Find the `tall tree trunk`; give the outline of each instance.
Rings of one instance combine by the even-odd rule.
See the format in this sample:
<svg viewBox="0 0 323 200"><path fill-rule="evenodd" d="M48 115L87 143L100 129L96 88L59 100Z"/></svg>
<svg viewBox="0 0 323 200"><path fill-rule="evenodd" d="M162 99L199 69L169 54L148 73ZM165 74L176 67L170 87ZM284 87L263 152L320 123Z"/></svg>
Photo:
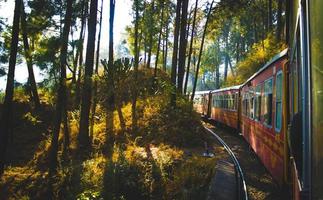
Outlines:
<svg viewBox="0 0 323 200"><path fill-rule="evenodd" d="M114 118L113 112L115 108L115 99L114 72L114 51L113 47L114 43L114 34L113 30L114 26L115 6L115 0L110 0L110 7L109 28L109 49L108 70L108 89L111 90L107 92L109 93L107 100L107 118L111 118L106 120L107 124L106 125L106 131L108 147L108 153L111 155L113 147L115 140L113 129L113 116Z"/></svg>
<svg viewBox="0 0 323 200"><path fill-rule="evenodd" d="M153 36L154 28L153 26L154 22L153 18L154 12L154 6L155 0L152 0L151 5L150 13L149 17L148 15L150 24L149 29L149 43L148 48L149 46L148 53L148 57L147 66L148 70L150 68L151 60L153 45Z"/></svg>
<svg viewBox="0 0 323 200"><path fill-rule="evenodd" d="M225 61L224 76L224 81L225 83L227 79L228 67L229 63L228 62L227 56L228 52L227 53L228 49L228 35L226 35L225 38L225 53L224 57Z"/></svg>
<svg viewBox="0 0 323 200"><path fill-rule="evenodd" d="M147 52L148 54L147 50L148 52L147 41L147 33L146 31L142 31L142 33L143 37L142 35L144 50L144 67L147 67ZM141 23L145 23L144 20L145 22L146 13L147 12L143 11L143 14L141 18L142 18L143 22ZM146 8L146 0L144 0L143 8ZM139 30L139 27L138 28Z"/></svg>
<svg viewBox="0 0 323 200"><path fill-rule="evenodd" d="M91 114L90 133L90 138L92 142L93 133L94 119L96 111L97 101L98 101L97 94L97 79L94 80L93 93L93 102L91 110L92 111ZM100 18L99 23L100 24L99 29L97 45L96 57L95 70L94 72L97 77L98 74L99 65L100 49L101 36L102 24L102 20L103 4L103 0L101 0Z"/></svg>
<svg viewBox="0 0 323 200"><path fill-rule="evenodd" d="M220 66L221 58L219 54L217 56L217 63L219 63L216 67L216 82L215 80L216 84L216 89L219 89L220 87ZM215 52L220 52L220 39L218 39L217 42L217 47L216 45L217 51Z"/></svg>
<svg viewBox="0 0 323 200"><path fill-rule="evenodd" d="M19 32L19 24L22 0L15 0L15 6L13 23L11 43L9 63L8 73L7 77L7 81L5 97L0 123L0 176L2 176L4 169L6 153L8 140L11 131L12 114L12 110L14 87L14 76L18 46Z"/></svg>
<svg viewBox="0 0 323 200"><path fill-rule="evenodd" d="M68 149L69 151L70 139L70 133L68 117L67 106L65 106L63 111L62 113L64 128L64 136L63 151L64 155L67 155Z"/></svg>
<svg viewBox="0 0 323 200"><path fill-rule="evenodd" d="M258 42L258 34L257 29L256 18L253 19L253 23L254 37L254 43Z"/></svg>
<svg viewBox="0 0 323 200"><path fill-rule="evenodd" d="M80 53L81 42L83 42L83 38L85 22L85 17L86 19L85 12L86 14L85 7L85 1L87 0L82 0L82 9L81 26L79 39L77 45L76 53L75 57L73 61L73 66L72 83L75 84L76 82L76 78L77 66Z"/></svg>
<svg viewBox="0 0 323 200"><path fill-rule="evenodd" d="M238 39L236 43L236 57L235 60L236 58L236 63L238 63L240 59L240 43L241 37L239 34Z"/></svg>
<svg viewBox="0 0 323 200"><path fill-rule="evenodd" d="M173 85L174 89L172 90L171 101L171 105L172 107L176 107L176 80L177 74L178 48L178 43L180 27L180 21L181 5L182 1L181 0L177 0L176 11L175 23L174 32L173 54L172 59L172 66L171 77L171 81Z"/></svg>
<svg viewBox="0 0 323 200"><path fill-rule="evenodd" d="M165 68L165 47L166 43L165 36L164 37L162 40L162 70L165 71L166 71Z"/></svg>
<svg viewBox="0 0 323 200"><path fill-rule="evenodd" d="M124 117L122 111L122 104L121 99L118 95L117 97L116 102L116 108L118 113L120 124L121 130L124 132L126 129L126 125Z"/></svg>
<svg viewBox="0 0 323 200"><path fill-rule="evenodd" d="M272 0L268 0L268 28L271 32L272 28L272 23L273 19L272 21L273 16L272 5Z"/></svg>
<svg viewBox="0 0 323 200"><path fill-rule="evenodd" d="M204 43L207 30L207 28L210 16L214 2L214 0L212 0L210 7L208 11L206 22L204 28L204 32L203 32L201 44L200 49L198 60L197 66L196 69L195 79L194 81L192 94L191 98L191 102L193 102L195 94L196 87L198 78L199 70L201 61L201 57L202 57Z"/></svg>
<svg viewBox="0 0 323 200"><path fill-rule="evenodd" d="M135 6L135 31L134 50L135 55L134 64L134 83L133 88L134 86L132 97L132 132L135 133L137 132L137 116L136 112L137 94L137 88L136 88L138 76L139 55L138 42L138 38L139 20L139 0L134 0Z"/></svg>
<svg viewBox="0 0 323 200"><path fill-rule="evenodd" d="M158 39L158 43L156 56L155 67L154 72L154 76L156 79L157 75L157 71L159 56L160 51L161 39L163 30L164 14L164 3L162 0L161 5L162 3L161 8L161 19L160 17L161 21L160 30Z"/></svg>
<svg viewBox="0 0 323 200"><path fill-rule="evenodd" d="M169 17L167 14L168 18L167 16L166 29L165 44L165 51L163 65L163 69L166 73L167 67L167 63L168 49L168 45L169 29L168 17Z"/></svg>
<svg viewBox="0 0 323 200"><path fill-rule="evenodd" d="M68 0L67 3L66 12L64 22L64 26L62 35L61 40L60 66L60 75L59 86L57 95L56 110L53 130L53 134L51 143L50 154L50 161L49 172L52 176L57 167L58 163L57 157L58 147L58 143L59 135L62 119L63 112L66 112L66 96L67 98L66 89L66 72L67 58L68 42L68 38L70 30L71 25L72 13L72 8L73 0Z"/></svg>
<svg viewBox="0 0 323 200"><path fill-rule="evenodd" d="M187 34L187 25L188 5L188 0L183 0L182 5L181 25L180 36L179 56L178 67L178 80L177 88L180 93L183 93L183 84L185 69L186 54L187 40L186 36Z"/></svg>
<svg viewBox="0 0 323 200"><path fill-rule="evenodd" d="M282 8L283 0L278 0L278 4L277 17L277 24L276 37L276 41L281 41L282 29L283 31L282 26Z"/></svg>
<svg viewBox="0 0 323 200"><path fill-rule="evenodd" d="M32 98L34 102L36 109L40 108L40 102L35 79L33 68L33 63L31 53L31 49L30 49L27 35L27 31L26 16L24 9L24 4L22 1L21 16L21 26L23 39L24 47L24 52L27 65L28 72L29 76L28 79L28 83L29 83L31 88Z"/></svg>
<svg viewBox="0 0 323 200"><path fill-rule="evenodd" d="M84 0L85 2L84 9L84 13L82 17L82 23L81 27L82 31L80 34L79 53L78 74L76 86L75 97L76 95L76 100L75 102L77 107L79 107L81 99L81 84L83 68L83 56L84 42L86 30L86 26L88 11L88 0Z"/></svg>
<svg viewBox="0 0 323 200"><path fill-rule="evenodd" d="M235 72L232 65L230 56L228 55L230 54L226 54L227 59L228 63L229 66L231 71L233 77L234 76L235 78L235 75L236 77Z"/></svg>
<svg viewBox="0 0 323 200"><path fill-rule="evenodd" d="M198 0L196 0L195 5L194 13L193 17L193 21L191 34L191 38L188 57L188 62L186 70L186 75L187 73L185 80L184 89L184 93L185 95L187 93L187 89L189 74L191 61L191 57L193 48L194 36L196 20L197 10L198 4Z"/></svg>
<svg viewBox="0 0 323 200"><path fill-rule="evenodd" d="M92 87L92 80L94 60L95 44L96 32L97 16L98 0L91 0L90 9L90 14L88 22L88 35L86 55L85 69L84 80L84 86L82 94L81 111L80 121L79 136L79 142L80 148L85 147L90 145L89 136L89 116L91 103Z"/></svg>

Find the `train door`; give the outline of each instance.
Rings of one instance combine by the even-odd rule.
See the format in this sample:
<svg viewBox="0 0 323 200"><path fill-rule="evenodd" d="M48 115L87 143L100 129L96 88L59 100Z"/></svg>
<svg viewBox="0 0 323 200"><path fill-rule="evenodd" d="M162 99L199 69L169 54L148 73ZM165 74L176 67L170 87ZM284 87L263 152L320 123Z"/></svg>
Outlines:
<svg viewBox="0 0 323 200"><path fill-rule="evenodd" d="M311 166L312 182L311 195L312 199L316 199L321 200L323 199L323 14L322 16L323 0L312 0L307 2L307 11L309 19L308 22L309 38L308 42L309 54L308 64L309 68L309 76L311 79L311 92L310 90L311 98L311 127L311 131L312 159Z"/></svg>
<svg viewBox="0 0 323 200"><path fill-rule="evenodd" d="M241 130L241 106L240 101L241 103L240 96L241 93L239 92L242 90L238 89L240 90L236 92L235 95L235 103L237 114L237 127L238 133L242 133Z"/></svg>
<svg viewBox="0 0 323 200"><path fill-rule="evenodd" d="M308 59L308 40L306 7L306 1L298 1L293 1L294 5L298 6L297 13L294 13L296 18L295 23L295 30L291 30L294 34L290 43L291 48L290 57L290 75L289 73L290 81L290 131L289 138L291 152L295 162L292 162L293 188L294 199L307 199L311 198L311 177L311 153L312 151L311 146L310 107L310 81Z"/></svg>

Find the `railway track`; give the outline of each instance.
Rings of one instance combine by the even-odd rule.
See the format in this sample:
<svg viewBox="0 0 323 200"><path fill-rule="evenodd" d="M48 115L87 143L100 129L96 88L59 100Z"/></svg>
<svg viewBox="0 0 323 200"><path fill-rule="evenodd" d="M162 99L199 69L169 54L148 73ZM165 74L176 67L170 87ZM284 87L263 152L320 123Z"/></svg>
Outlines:
<svg viewBox="0 0 323 200"><path fill-rule="evenodd" d="M242 200L248 200L248 193L245 179L243 171L237 158L231 149L224 141L221 137L208 127L204 126L205 130L216 138L216 139L224 148L229 155L231 160L234 165L235 172L236 178L236 183L237 199Z"/></svg>

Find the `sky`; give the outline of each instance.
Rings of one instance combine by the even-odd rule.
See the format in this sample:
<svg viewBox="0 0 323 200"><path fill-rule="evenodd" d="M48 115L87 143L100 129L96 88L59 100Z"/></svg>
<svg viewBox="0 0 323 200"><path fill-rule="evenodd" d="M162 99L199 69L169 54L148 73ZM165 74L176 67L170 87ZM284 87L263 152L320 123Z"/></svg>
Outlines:
<svg viewBox="0 0 323 200"><path fill-rule="evenodd" d="M132 0L116 0L115 16L114 29L114 42L115 46L125 38L125 30L126 26L131 24L132 18L131 12ZM103 0L103 17L100 50L102 58L107 58L108 56L109 30L109 0ZM14 0L9 0L6 2L1 2L0 9L0 17L7 19L6 22L8 24L12 24L14 11ZM25 63L16 66L15 75L15 80L21 83L25 83L28 77L28 73L27 68ZM37 83L42 80L46 72L41 72L38 67L34 66L34 70ZM6 76L0 78L0 91L5 89L6 85ZM99 8L100 10L101 1L99 0ZM6 69L8 64L4 65L3 65Z"/></svg>

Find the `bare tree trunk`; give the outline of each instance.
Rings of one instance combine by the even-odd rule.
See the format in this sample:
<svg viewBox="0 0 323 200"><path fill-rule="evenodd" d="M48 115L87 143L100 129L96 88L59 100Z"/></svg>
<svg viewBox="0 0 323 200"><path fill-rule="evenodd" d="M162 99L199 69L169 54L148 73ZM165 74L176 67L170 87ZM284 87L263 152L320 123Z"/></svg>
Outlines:
<svg viewBox="0 0 323 200"><path fill-rule="evenodd" d="M229 66L231 71L233 77L234 76L235 78L235 75L236 77L235 72L232 65L230 56L228 55L230 54L226 54L227 59L228 63Z"/></svg>
<svg viewBox="0 0 323 200"><path fill-rule="evenodd" d="M203 33L201 45L199 54L198 61L196 69L195 79L194 81L192 94L191 98L191 102L193 102L195 94L196 87L198 78L200 63L201 63L201 59L203 51L204 42L207 30L207 28L210 16L214 2L214 0L212 0L210 7L208 11L206 22L204 27L204 31Z"/></svg>
<svg viewBox="0 0 323 200"><path fill-rule="evenodd" d="M187 34L187 25L188 5L188 0L183 0L182 5L181 25L180 36L179 56L178 67L178 78L177 83L178 81L177 88L178 90L182 95L183 91L183 84L185 69L186 54L187 40L186 36Z"/></svg>
<svg viewBox="0 0 323 200"><path fill-rule="evenodd" d="M282 30L282 8L283 0L278 0L278 4L277 19L277 25L276 36L276 40L279 41L281 40Z"/></svg>
<svg viewBox="0 0 323 200"><path fill-rule="evenodd" d="M78 79L77 79L75 95L76 97L76 106L79 107L81 99L81 84L83 68L83 55L84 43L86 28L86 24L88 12L88 0L84 0L85 2L84 9L84 13L82 17L82 28L81 26L83 32L81 36L81 32L80 34L79 53L78 74Z"/></svg>
<svg viewBox="0 0 323 200"><path fill-rule="evenodd" d="M5 160L8 140L11 131L12 114L12 110L14 87L14 75L16 62L16 58L18 49L19 29L19 24L22 0L16 0L15 3L14 17L13 22L12 33L10 53L8 73L7 77L7 81L5 97L2 114L0 119L0 178L4 171Z"/></svg>
<svg viewBox="0 0 323 200"><path fill-rule="evenodd" d="M70 141L70 133L68 119L67 107L66 105L62 113L63 115L64 132L64 138L63 149L63 153L66 155L69 149Z"/></svg>
<svg viewBox="0 0 323 200"><path fill-rule="evenodd" d="M155 0L151 0L153 1L150 3L152 3L149 17L150 24L149 33L150 31L149 36L149 42L148 57L147 66L148 70L150 68L151 60L153 45L153 25L154 21L153 20L154 10L154 6ZM139 52L139 49L138 50Z"/></svg>
<svg viewBox="0 0 323 200"><path fill-rule="evenodd" d="M166 63L165 62L165 46L166 44L165 35L162 42L162 70L165 71L166 71L165 68L166 64L165 66Z"/></svg>
<svg viewBox="0 0 323 200"><path fill-rule="evenodd" d="M89 133L89 116L91 104L92 86L92 80L94 60L95 44L96 32L97 14L98 0L91 0L90 10L90 14L88 22L88 37L86 55L85 69L84 80L84 86L82 94L81 111L80 121L79 136L79 142L80 148L90 146Z"/></svg>
<svg viewBox="0 0 323 200"><path fill-rule="evenodd" d="M167 68L167 64L168 48L168 41L169 33L169 29L168 16L167 18L166 30L165 45L165 51L163 65L163 69L166 73Z"/></svg>
<svg viewBox="0 0 323 200"><path fill-rule="evenodd" d="M93 102L91 110L91 114L90 131L90 139L92 142L93 133L94 119L96 111L97 101L98 101L97 94L97 84L98 84L96 79L94 80L93 93ZM102 20L103 4L103 0L101 0L101 4L100 17L99 24L100 22L98 37L97 46L96 57L96 61L95 72L94 70L95 75L98 75L99 62L100 52L101 33L102 27Z"/></svg>
<svg viewBox="0 0 323 200"><path fill-rule="evenodd" d="M76 53L75 57L73 61L73 68L72 83L75 84L76 82L76 76L78 60L79 59L81 46L83 42L83 36L84 32L85 20L86 16L85 15L87 11L84 10L86 9L85 2L87 0L82 0L82 9L81 26L79 39L77 45Z"/></svg>
<svg viewBox="0 0 323 200"><path fill-rule="evenodd" d="M31 88L32 98L34 102L36 109L40 108L40 102L35 79L33 68L33 63L30 49L27 35L27 31L26 16L24 9L24 4L22 1L21 16L21 27L23 39L24 47L24 52L27 65L28 72L29 76L28 79L28 83L29 83Z"/></svg>
<svg viewBox="0 0 323 200"><path fill-rule="evenodd" d="M273 19L272 21L273 16L272 7L272 0L268 0L268 29L271 30L272 30L272 23Z"/></svg>
<svg viewBox="0 0 323 200"><path fill-rule="evenodd" d="M241 36L239 34L239 38L237 42L236 43L236 63L238 63L240 59L240 40Z"/></svg>
<svg viewBox="0 0 323 200"><path fill-rule="evenodd" d="M219 54L217 56L217 63L219 63L216 67L216 82L215 80L216 84L216 89L219 89L220 87L220 68L219 70L220 66L221 58ZM216 43L217 52L220 52L220 40L218 37L217 41L217 45Z"/></svg>
<svg viewBox="0 0 323 200"><path fill-rule="evenodd" d="M158 39L158 43L156 57L155 65L154 74L155 79L157 76L157 71L159 56L161 41L162 34L163 28L164 12L164 2L161 2L162 6L161 4L161 23L159 35Z"/></svg>
<svg viewBox="0 0 323 200"><path fill-rule="evenodd" d="M122 109L122 103L120 97L117 97L116 104L117 104L116 108L118 113L120 124L122 131L125 131L126 129L126 125L125 120L123 116Z"/></svg>
<svg viewBox="0 0 323 200"><path fill-rule="evenodd" d="M54 122L53 133L51 144L50 153L50 161L49 172L52 176L56 170L58 163L57 157L58 147L58 142L63 113L66 112L66 101L65 101L67 96L66 91L66 70L67 60L68 40L69 32L70 32L72 13L72 8L73 0L68 0L64 22L64 26L62 35L61 40L60 66L60 76L58 92L57 97L55 118Z"/></svg>
<svg viewBox="0 0 323 200"><path fill-rule="evenodd" d="M135 78L134 79L134 86L132 87L136 87L137 84L139 59L138 39L139 20L139 0L134 0L135 6L135 32L134 51L135 55L134 64L134 74ZM132 132L135 133L137 132L137 116L136 112L137 94L137 88L135 88L133 89L132 100Z"/></svg>
<svg viewBox="0 0 323 200"><path fill-rule="evenodd" d="M184 87L184 94L188 93L187 92L187 88L189 75L191 60L191 57L193 48L194 36L196 20L197 10L198 4L198 0L196 0L195 5L194 13L193 18L192 30L191 35L190 48L189 46L188 62L186 72L187 75L186 75Z"/></svg>
<svg viewBox="0 0 323 200"><path fill-rule="evenodd" d="M144 66L146 69L147 65L147 50L148 52L147 43L147 35L145 31L142 31L143 38L144 48ZM142 20L144 21L146 16L146 12L144 11L143 10ZM143 7L146 8L146 0L144 0L144 2ZM139 27L138 28L139 30Z"/></svg>
<svg viewBox="0 0 323 200"><path fill-rule="evenodd" d="M225 65L224 68L225 66L224 71L224 81L225 83L227 79L228 67L228 63L229 65L228 60L226 54L224 57L225 61Z"/></svg>
<svg viewBox="0 0 323 200"><path fill-rule="evenodd" d="M109 87L107 88L111 91L108 91L109 93L107 101L107 108L106 131L108 147L108 153L111 154L113 149L113 147L115 140L113 129L114 126L113 121L113 117L114 117L113 113L115 106L115 93L114 88L115 90L114 81L114 51L113 47L114 43L114 34L113 30L114 26L115 6L115 0L110 0L110 8L109 29L109 50L108 71L108 83Z"/></svg>
<svg viewBox="0 0 323 200"><path fill-rule="evenodd" d="M176 107L176 84L177 70L178 52L178 43L180 27L180 21L181 5L182 1L181 0L177 0L176 11L175 23L174 32L173 54L172 61L172 62L171 81L173 85L174 89L172 90L171 101L171 103L170 101L172 107Z"/></svg>

